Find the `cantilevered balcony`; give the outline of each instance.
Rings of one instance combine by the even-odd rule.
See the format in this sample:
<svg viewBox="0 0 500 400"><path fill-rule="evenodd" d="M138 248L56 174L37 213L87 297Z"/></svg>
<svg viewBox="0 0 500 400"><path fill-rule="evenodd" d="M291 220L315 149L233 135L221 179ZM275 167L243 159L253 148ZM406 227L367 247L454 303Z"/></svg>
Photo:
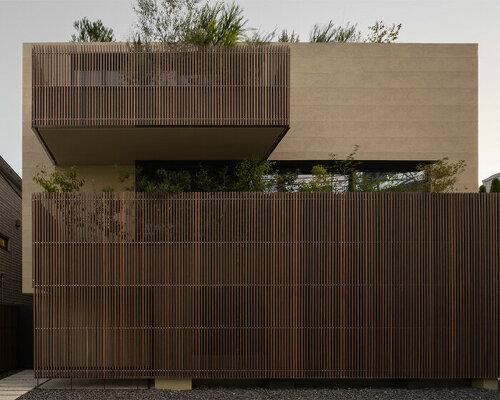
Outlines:
<svg viewBox="0 0 500 400"><path fill-rule="evenodd" d="M125 44L60 44L34 46L32 58L32 125L57 164L94 164L102 162L128 162L138 159L238 159L254 156L265 158L277 144L289 127L289 47L282 45L193 48L153 45L139 48Z"/></svg>

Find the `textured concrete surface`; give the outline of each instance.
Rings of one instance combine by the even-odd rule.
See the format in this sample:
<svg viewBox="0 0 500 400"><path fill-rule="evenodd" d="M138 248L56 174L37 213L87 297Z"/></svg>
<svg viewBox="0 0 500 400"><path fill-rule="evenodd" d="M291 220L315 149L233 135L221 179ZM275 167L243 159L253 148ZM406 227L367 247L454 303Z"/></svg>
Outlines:
<svg viewBox="0 0 500 400"><path fill-rule="evenodd" d="M493 390L499 391L499 380L497 379L478 379L472 381L472 387Z"/></svg>
<svg viewBox="0 0 500 400"><path fill-rule="evenodd" d="M402 43L380 44L358 43L290 43L291 54L290 99L290 129L270 157L271 160L327 160L331 152L341 159L351 152L355 145L360 145L356 160L403 160L430 161L448 157L452 160L466 160L467 170L460 176L457 186L463 191L478 191L478 44L434 44Z"/></svg>
<svg viewBox="0 0 500 400"><path fill-rule="evenodd" d="M192 390L192 379L173 379L161 378L157 378L154 385L156 389L180 390Z"/></svg>
<svg viewBox="0 0 500 400"><path fill-rule="evenodd" d="M290 130L271 155L270 160L328 160L331 152L342 158L351 152L356 144L360 146L357 160L436 160L447 156L452 160L466 160L467 169L459 178L458 186L463 191L477 192L478 186L478 44L407 44L403 43L381 44L355 43L291 43ZM32 293L32 265L31 194L41 190L32 178L42 167L51 172L55 167L31 126L32 88L32 43L23 43L23 190L22 215L23 293ZM119 185L111 160L109 165L83 166L76 163L88 184L82 191L100 191L102 187Z"/></svg>
<svg viewBox="0 0 500 400"><path fill-rule="evenodd" d="M39 390L69 390L108 389L135 390L148 389L148 384L147 380L109 380L87 379L52 379L39 386Z"/></svg>
<svg viewBox="0 0 500 400"><path fill-rule="evenodd" d="M42 383L47 381L43 379L38 381L34 377L33 370L25 370L6 377L0 380L0 400L14 400L33 389L37 386L37 383Z"/></svg>

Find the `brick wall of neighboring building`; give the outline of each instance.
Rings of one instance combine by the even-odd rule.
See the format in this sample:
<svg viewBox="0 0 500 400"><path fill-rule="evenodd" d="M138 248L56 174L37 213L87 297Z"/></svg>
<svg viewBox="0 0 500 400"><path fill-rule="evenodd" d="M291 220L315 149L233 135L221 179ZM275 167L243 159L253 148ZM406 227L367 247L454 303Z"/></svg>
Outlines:
<svg viewBox="0 0 500 400"><path fill-rule="evenodd" d="M0 286L0 303L18 305L28 305L32 304L32 295L22 295L22 228L20 224L22 218L21 203L22 205L21 188L21 180L0 156L0 235L8 238L8 250L0 248Z"/></svg>

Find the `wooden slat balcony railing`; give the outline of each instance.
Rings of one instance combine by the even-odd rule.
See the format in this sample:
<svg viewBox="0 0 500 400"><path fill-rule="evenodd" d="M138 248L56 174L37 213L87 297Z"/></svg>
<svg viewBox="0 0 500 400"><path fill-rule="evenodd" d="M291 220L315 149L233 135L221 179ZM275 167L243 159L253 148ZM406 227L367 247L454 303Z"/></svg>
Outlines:
<svg viewBox="0 0 500 400"><path fill-rule="evenodd" d="M123 44L59 44L34 46L32 56L32 123L34 127L149 126L289 126L289 96L290 62L289 48L285 45L249 46L244 45L228 48L215 47L195 48L176 47L157 44L139 48Z"/></svg>
<svg viewBox="0 0 500 400"><path fill-rule="evenodd" d="M500 373L500 281L499 238L500 196L493 194L440 194L222 193L190 193L163 198L139 193L133 194L35 194L33 198L33 241L35 317L35 372L37 377L66 377L315 378L497 378Z"/></svg>

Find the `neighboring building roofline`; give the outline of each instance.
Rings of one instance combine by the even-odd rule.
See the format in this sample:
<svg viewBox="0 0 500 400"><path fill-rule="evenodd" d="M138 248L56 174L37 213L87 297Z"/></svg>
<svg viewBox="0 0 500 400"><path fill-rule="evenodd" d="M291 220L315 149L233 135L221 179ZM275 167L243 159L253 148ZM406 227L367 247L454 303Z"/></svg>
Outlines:
<svg viewBox="0 0 500 400"><path fill-rule="evenodd" d="M500 179L500 172L495 174L494 174L482 180L482 182L483 184L490 183L493 179L498 178Z"/></svg>
<svg viewBox="0 0 500 400"><path fill-rule="evenodd" d="M9 184L20 197L22 193L22 180L20 176L16 173L4 159L0 155L0 175L4 177Z"/></svg>

